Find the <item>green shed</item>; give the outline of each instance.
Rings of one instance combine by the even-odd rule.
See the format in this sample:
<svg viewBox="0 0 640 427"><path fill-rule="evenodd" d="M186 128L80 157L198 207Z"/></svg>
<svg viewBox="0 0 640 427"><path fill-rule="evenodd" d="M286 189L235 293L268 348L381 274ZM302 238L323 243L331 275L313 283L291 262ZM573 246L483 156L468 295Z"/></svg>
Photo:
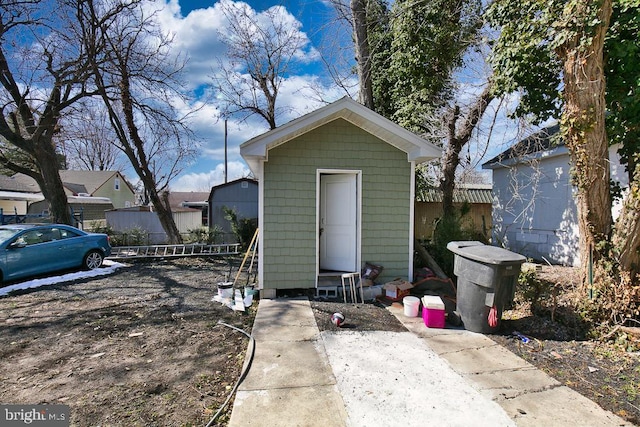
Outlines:
<svg viewBox="0 0 640 427"><path fill-rule="evenodd" d="M240 147L241 154L259 181L259 216L258 265L259 287L265 297L274 297L277 289L317 288L321 276L359 271L366 261L384 266L382 281L400 277L412 280L413 268L415 165L440 157L442 151L437 147L349 98L343 98L337 101L245 142Z"/></svg>

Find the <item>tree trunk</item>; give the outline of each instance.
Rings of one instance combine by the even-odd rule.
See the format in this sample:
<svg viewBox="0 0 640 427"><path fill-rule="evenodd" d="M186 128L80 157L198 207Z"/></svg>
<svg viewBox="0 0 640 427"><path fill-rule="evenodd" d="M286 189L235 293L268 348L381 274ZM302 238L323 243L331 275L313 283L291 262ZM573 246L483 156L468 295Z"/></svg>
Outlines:
<svg viewBox="0 0 640 427"><path fill-rule="evenodd" d="M160 200L158 204L152 203L156 210L156 213L169 239L169 244L173 245L182 243L182 236L181 236L175 221L173 219L173 213L171 212L171 208L168 197L169 193L164 192L164 200ZM158 199L158 193L153 192L152 201L154 196Z"/></svg>
<svg viewBox="0 0 640 427"><path fill-rule="evenodd" d="M442 161L442 177L440 182L440 186L442 193L442 199L443 217L450 217L454 214L453 199L453 194L455 186L455 173L459 163L459 154L463 146L462 141L456 138L456 125L460 112L459 106L455 105L448 123L448 141Z"/></svg>
<svg viewBox="0 0 640 427"><path fill-rule="evenodd" d="M49 141L44 140L37 143L35 149L35 155L43 182L41 184L41 189L45 198L49 203L50 213L53 222L75 226L74 222L71 215L67 197L58 169L58 163L54 145Z"/></svg>
<svg viewBox="0 0 640 427"><path fill-rule="evenodd" d="M456 132L457 124L460 114L459 106L455 106L448 123L448 143L443 157L442 168L442 176L440 184L443 200L443 217L450 217L454 214L453 201L453 194L455 187L455 172L460 162L459 155L462 149L470 140L474 129L486 110L489 104L493 99L491 82L485 88L481 95L477 99L469 112L462 128Z"/></svg>
<svg viewBox="0 0 640 427"><path fill-rule="evenodd" d="M630 183L629 193L625 199L623 209L615 224L614 235L612 239L613 249L617 257L619 264L621 270L629 272L632 279L640 272L640 163L636 167Z"/></svg>
<svg viewBox="0 0 640 427"><path fill-rule="evenodd" d="M574 183L577 188L577 198L578 222L580 234L580 252L583 275L593 267L589 260L596 264L607 257L605 242L609 241L612 223L610 187L610 174L608 154L608 142L605 129L605 80L603 66L603 46L611 12L611 0L604 0L598 11L598 17L602 23L590 34L580 33L568 41L558 53L564 61L564 97L565 103L562 122L565 133L566 143L570 151L574 172ZM589 8L595 6L588 2L575 2L575 9L567 12L578 22L585 22L589 14Z"/></svg>
<svg viewBox="0 0 640 427"><path fill-rule="evenodd" d="M172 215L168 200L164 204L158 193L158 186L154 179L146 152L144 143L135 121L134 104L129 78L130 76L125 62L120 62L121 72L120 97L124 118L131 142L125 138L121 138L121 143L125 149L124 151L141 180L164 230L167 235L169 244L177 244L182 243L182 238L178 230Z"/></svg>
<svg viewBox="0 0 640 427"><path fill-rule="evenodd" d="M151 183L151 186L147 187L150 199L160 222L168 238L168 244L179 244L183 242L182 238L173 218L171 209L168 200L168 193L163 193L166 195L163 201L155 187L155 183Z"/></svg>
<svg viewBox="0 0 640 427"><path fill-rule="evenodd" d="M353 17L354 37L356 50L357 72L359 83L359 103L374 111L373 91L371 72L370 47L369 46L367 25L366 0L351 0L350 5Z"/></svg>

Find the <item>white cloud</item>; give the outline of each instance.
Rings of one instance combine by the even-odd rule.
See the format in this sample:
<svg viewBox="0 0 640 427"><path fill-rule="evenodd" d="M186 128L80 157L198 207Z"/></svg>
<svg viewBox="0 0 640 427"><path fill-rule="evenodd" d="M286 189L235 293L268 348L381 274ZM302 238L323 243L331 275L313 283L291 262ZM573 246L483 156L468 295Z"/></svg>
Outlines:
<svg viewBox="0 0 640 427"><path fill-rule="evenodd" d="M171 0L167 3L163 2L155 2L151 3L155 9L158 23L165 32L173 37L172 48L175 54L187 57L188 62L185 68L186 80L191 90L209 83L212 70L216 65L216 59L224 56L226 48L219 38L218 32L225 27L224 17L217 3L211 7L196 9L183 16L177 0Z"/></svg>
<svg viewBox="0 0 640 427"><path fill-rule="evenodd" d="M309 113L323 106L328 102L332 102L347 95L343 90L339 88L331 82L327 84L323 83L319 77L307 74L308 75L292 76L284 80L279 92L278 99L281 104L291 107L291 112L278 120L278 124L283 124L304 114Z"/></svg>
<svg viewBox="0 0 640 427"><path fill-rule="evenodd" d="M210 191L212 187L224 183L224 164L220 163L208 172L198 173L190 173L183 175L174 182L171 187L172 191ZM227 182L249 176L250 172L247 166L243 162L233 161L228 163L228 173Z"/></svg>
<svg viewBox="0 0 640 427"><path fill-rule="evenodd" d="M202 190L223 182L224 140L224 122L220 117L220 112L210 85L213 75L221 60L226 60L226 46L222 43L220 34L228 34L226 19L219 1L198 9L182 11L179 0L152 1L160 27L167 33L172 35L174 52L187 58L184 76L188 89L199 97L192 105L181 105L182 111L197 108L191 117L190 126L199 143L198 159L177 179L173 180L171 186L174 191ZM282 124L324 105L327 100L332 101L345 95L338 92L331 83L321 84L320 77L310 74L304 76L291 74L283 82L278 95L277 105L285 111L278 119L278 124ZM303 28L303 24L284 6L274 6L265 10L255 10L250 4L243 2L228 2L242 9L251 19L264 25L272 21L281 22L303 41L303 45L296 54L296 60L305 73L313 72L308 66L318 60L319 55ZM258 116L254 116L240 123L232 117L228 120L227 153L229 161L229 180L245 176L250 172L239 154L239 145L245 141L268 130L266 122ZM320 96L311 88L316 87Z"/></svg>

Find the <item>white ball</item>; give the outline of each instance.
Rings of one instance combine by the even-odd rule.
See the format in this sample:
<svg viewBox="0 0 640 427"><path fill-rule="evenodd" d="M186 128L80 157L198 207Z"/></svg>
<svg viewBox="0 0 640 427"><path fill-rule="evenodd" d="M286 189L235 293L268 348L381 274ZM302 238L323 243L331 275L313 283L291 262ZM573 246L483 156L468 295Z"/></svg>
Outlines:
<svg viewBox="0 0 640 427"><path fill-rule="evenodd" d="M337 312L331 315L331 321L335 326L340 327L341 327L345 320L345 316L341 313Z"/></svg>

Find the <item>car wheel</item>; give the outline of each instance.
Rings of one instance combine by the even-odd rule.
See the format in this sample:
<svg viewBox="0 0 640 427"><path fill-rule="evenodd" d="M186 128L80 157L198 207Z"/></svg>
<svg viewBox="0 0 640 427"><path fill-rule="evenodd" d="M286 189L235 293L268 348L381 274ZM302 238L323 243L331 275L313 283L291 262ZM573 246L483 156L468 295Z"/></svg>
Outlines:
<svg viewBox="0 0 640 427"><path fill-rule="evenodd" d="M96 250L92 250L85 255L83 262L83 268L87 270L92 270L98 268L102 265L104 257L100 251Z"/></svg>

